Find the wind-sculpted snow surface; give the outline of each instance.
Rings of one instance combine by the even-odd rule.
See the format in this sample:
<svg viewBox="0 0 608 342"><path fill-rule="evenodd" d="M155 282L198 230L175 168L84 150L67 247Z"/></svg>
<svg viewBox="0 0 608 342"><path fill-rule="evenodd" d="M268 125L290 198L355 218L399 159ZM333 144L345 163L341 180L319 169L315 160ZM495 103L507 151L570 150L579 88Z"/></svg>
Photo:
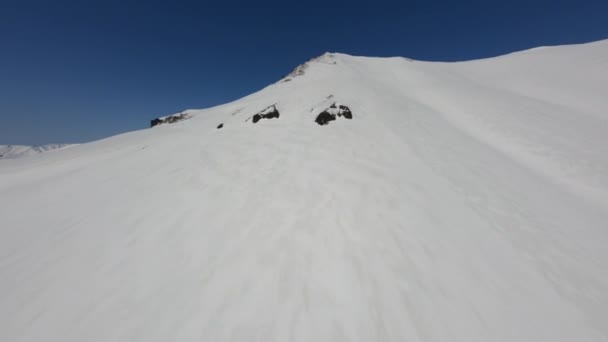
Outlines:
<svg viewBox="0 0 608 342"><path fill-rule="evenodd" d="M0 168L0 341L109 341L173 342L190 341L474 341L537 342L608 341L608 96L608 40L589 44L537 49L486 60L457 63L429 63L396 58L369 58L332 54L334 63L309 62L305 73L286 82L280 82L233 103L190 113L191 119L28 158L2 161ZM336 120L320 128L314 118L334 103L346 104L355 116L352 120ZM252 124L246 119L275 103L281 117Z"/></svg>

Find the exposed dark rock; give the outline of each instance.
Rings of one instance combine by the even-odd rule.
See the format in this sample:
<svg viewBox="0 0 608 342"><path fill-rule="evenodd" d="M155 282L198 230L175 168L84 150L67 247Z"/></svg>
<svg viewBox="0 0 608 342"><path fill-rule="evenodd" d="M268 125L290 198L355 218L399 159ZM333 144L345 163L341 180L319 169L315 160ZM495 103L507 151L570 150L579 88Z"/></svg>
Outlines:
<svg viewBox="0 0 608 342"><path fill-rule="evenodd" d="M166 118L164 123L174 123L188 118L188 116L184 113L180 113L182 114L174 115L170 116Z"/></svg>
<svg viewBox="0 0 608 342"><path fill-rule="evenodd" d="M328 122L336 120L336 117L343 117L347 119L352 119L352 113L350 109L346 106L342 105L337 105L334 102L330 107L322 112L316 117L315 122L320 125L324 125L328 124Z"/></svg>
<svg viewBox="0 0 608 342"><path fill-rule="evenodd" d="M154 127L155 126L163 123L163 120L158 118L154 118L156 119L151 120L150 127Z"/></svg>
<svg viewBox="0 0 608 342"><path fill-rule="evenodd" d="M338 112L338 116L343 116L347 119L352 119L352 113L348 107L341 105L339 107L340 111Z"/></svg>
<svg viewBox="0 0 608 342"><path fill-rule="evenodd" d="M315 122L320 125L325 125L330 121L336 120L336 116L332 114L331 114L327 111L323 111L316 117Z"/></svg>
<svg viewBox="0 0 608 342"><path fill-rule="evenodd" d="M218 125L217 128L218 129L224 128L223 127L223 123L222 123Z"/></svg>
<svg viewBox="0 0 608 342"><path fill-rule="evenodd" d="M178 113L180 114L176 114L165 117L156 118L152 120L151 119L150 126L153 127L162 124L169 123L169 124L184 120L190 118L189 114L183 113Z"/></svg>
<svg viewBox="0 0 608 342"><path fill-rule="evenodd" d="M279 118L280 114L278 110L275 105L271 105L260 112L252 116L252 121L255 125L258 121L262 119L266 119Z"/></svg>

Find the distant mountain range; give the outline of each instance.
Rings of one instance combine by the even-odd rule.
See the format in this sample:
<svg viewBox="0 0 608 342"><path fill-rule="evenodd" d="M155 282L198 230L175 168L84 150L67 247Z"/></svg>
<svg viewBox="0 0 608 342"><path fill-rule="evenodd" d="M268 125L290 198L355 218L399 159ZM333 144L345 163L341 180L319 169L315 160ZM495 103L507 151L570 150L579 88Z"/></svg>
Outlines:
<svg viewBox="0 0 608 342"><path fill-rule="evenodd" d="M17 158L34 155L59 149L63 149L75 145L73 144L50 144L46 145L38 146L16 145L0 145L0 159L10 159Z"/></svg>

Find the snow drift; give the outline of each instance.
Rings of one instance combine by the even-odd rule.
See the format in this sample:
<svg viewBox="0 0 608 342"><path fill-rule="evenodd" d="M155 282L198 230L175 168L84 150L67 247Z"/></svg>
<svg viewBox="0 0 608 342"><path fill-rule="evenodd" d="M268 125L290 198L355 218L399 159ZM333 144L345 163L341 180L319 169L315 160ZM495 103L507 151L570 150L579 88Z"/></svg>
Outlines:
<svg viewBox="0 0 608 342"><path fill-rule="evenodd" d="M490 59L458 63L431 63L398 58L368 58L329 53L306 63L284 79L238 101L212 108L182 112L188 119L24 159L5 160L0 163L0 341L478 341L608 341L608 40L595 43L530 50ZM315 119L334 104L349 107L349 120L340 117L320 126ZM254 114L265 115L273 105L278 115L252 123Z"/></svg>

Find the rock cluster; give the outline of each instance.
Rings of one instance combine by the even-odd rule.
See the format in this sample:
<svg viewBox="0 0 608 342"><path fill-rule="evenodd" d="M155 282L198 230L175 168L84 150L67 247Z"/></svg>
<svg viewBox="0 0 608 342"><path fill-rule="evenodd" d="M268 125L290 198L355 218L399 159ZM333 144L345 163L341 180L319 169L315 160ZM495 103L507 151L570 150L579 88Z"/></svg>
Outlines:
<svg viewBox="0 0 608 342"><path fill-rule="evenodd" d="M266 119L279 118L280 114L278 110L275 105L271 105L253 116L252 121L255 125L258 121L262 119Z"/></svg>
<svg viewBox="0 0 608 342"><path fill-rule="evenodd" d="M171 116L156 118L150 121L150 127L153 127L161 124L165 124L169 123L169 124L181 121L190 118L189 114L183 113L178 113L180 114L169 115Z"/></svg>
<svg viewBox="0 0 608 342"><path fill-rule="evenodd" d="M337 105L334 103L328 108L322 112L316 117L315 122L320 125L327 125L330 121L334 121L338 117L343 117L347 119L352 119L352 113L350 109L346 106L342 105Z"/></svg>

